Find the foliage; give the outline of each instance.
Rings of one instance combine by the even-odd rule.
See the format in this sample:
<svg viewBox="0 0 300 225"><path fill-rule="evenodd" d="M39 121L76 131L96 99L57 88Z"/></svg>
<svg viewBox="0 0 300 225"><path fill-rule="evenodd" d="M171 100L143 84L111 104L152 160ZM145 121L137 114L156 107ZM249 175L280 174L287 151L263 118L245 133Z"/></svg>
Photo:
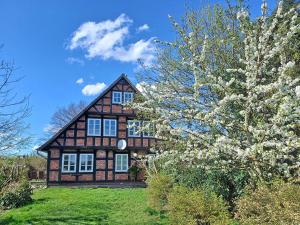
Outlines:
<svg viewBox="0 0 300 225"><path fill-rule="evenodd" d="M0 217L0 225L15 224L40 224L47 225L58 224L62 225L77 224L126 225L161 225L168 224L167 218L161 218L159 215L151 214L147 211L146 197L146 190L141 188L132 189L88 188L50 188L35 191L33 195L33 203L23 207L6 211Z"/></svg>
<svg viewBox="0 0 300 225"><path fill-rule="evenodd" d="M23 158L19 157L2 157L4 158L0 158L0 191L11 183L16 183L23 180L27 178L28 169L25 162Z"/></svg>
<svg viewBox="0 0 300 225"><path fill-rule="evenodd" d="M131 180L132 178L135 182L137 180L138 174L143 170L136 162L132 165L131 165L129 169L128 168L128 172L130 173Z"/></svg>
<svg viewBox="0 0 300 225"><path fill-rule="evenodd" d="M226 173L234 168L239 171L246 171L254 184L259 180L269 180L278 176L288 180L296 179L300 176L299 164L300 156L299 141L300 129L298 121L300 120L300 81L296 66L296 61L287 49L290 43L299 40L299 22L297 10L293 8L286 13L282 12L282 3L279 3L275 16L271 18L266 15L267 7L265 1L262 6L262 16L255 20L251 20L247 10L236 7L223 8L218 6L199 14L193 12L186 15L182 26L170 18L178 34L178 39L173 42L164 42L156 64L141 74L142 84L145 102L134 102L133 107L142 114L153 115L150 119L156 125L156 137L176 147L165 148L166 144L155 147L159 157L167 158L166 165L182 164L190 167L200 166L207 170L220 170ZM286 32L281 32L278 27L285 25Z"/></svg>
<svg viewBox="0 0 300 225"><path fill-rule="evenodd" d="M24 161L27 167L30 167L38 171L46 171L47 165L47 160L45 158L38 156L26 156L28 157L24 157Z"/></svg>
<svg viewBox="0 0 300 225"><path fill-rule="evenodd" d="M148 186L147 190L149 206L156 210L160 211L164 210L167 203L167 197L173 186L173 182L171 178L169 176L162 174L157 174L153 175L147 179Z"/></svg>
<svg viewBox="0 0 300 225"><path fill-rule="evenodd" d="M232 224L232 219L230 218L230 214L224 201L214 193L208 190L204 190L199 188L195 189L191 189L181 186L176 186L173 190L168 197L168 203L169 217L171 224L188 225L208 224L213 225L219 225Z"/></svg>
<svg viewBox="0 0 300 225"><path fill-rule="evenodd" d="M196 167L192 168L182 166L181 168L177 168L173 175L174 180L179 184L185 186L189 188L197 188L202 187L202 188L211 190L219 196L220 196L229 203L231 211L235 207L234 202L244 191L244 189L248 183L249 178L246 172L244 171L231 170L231 171L225 173L225 172L219 170L207 171L201 168Z"/></svg>
<svg viewBox="0 0 300 225"><path fill-rule="evenodd" d="M29 183L29 182L25 180L17 183L11 183L3 189L1 190L0 197L0 204L1 208L6 209L16 208L22 206L26 205L32 201L31 195L32 193L32 189Z"/></svg>
<svg viewBox="0 0 300 225"><path fill-rule="evenodd" d="M236 216L242 224L252 225L250 224L263 224L267 225L276 224L300 224L300 186L298 185L281 182L277 181L270 185L264 184L260 184L255 191L249 191L246 195L239 199L237 203L237 211Z"/></svg>

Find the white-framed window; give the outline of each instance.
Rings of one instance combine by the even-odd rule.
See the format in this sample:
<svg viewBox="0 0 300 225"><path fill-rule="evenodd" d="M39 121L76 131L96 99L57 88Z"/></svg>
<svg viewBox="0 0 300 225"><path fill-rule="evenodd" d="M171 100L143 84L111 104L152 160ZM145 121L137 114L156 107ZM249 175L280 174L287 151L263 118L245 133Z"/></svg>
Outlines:
<svg viewBox="0 0 300 225"><path fill-rule="evenodd" d="M131 137L140 137L139 128L140 130L140 121L132 120L130 121L128 121L128 136Z"/></svg>
<svg viewBox="0 0 300 225"><path fill-rule="evenodd" d="M143 129L144 127L143 133L143 137L154 137L154 125L152 123L148 121L144 121L143 124Z"/></svg>
<svg viewBox="0 0 300 225"><path fill-rule="evenodd" d="M94 155L92 154L80 154L80 161L79 166L80 164L79 171L80 172L93 172L93 163Z"/></svg>
<svg viewBox="0 0 300 225"><path fill-rule="evenodd" d="M117 130L117 123L116 119L105 119L103 120L104 124L104 136L116 136Z"/></svg>
<svg viewBox="0 0 300 225"><path fill-rule="evenodd" d="M118 172L127 172L128 170L128 154L116 154L115 157L115 171Z"/></svg>
<svg viewBox="0 0 300 225"><path fill-rule="evenodd" d="M114 104L121 104L122 102L122 92L117 91L113 91L112 102Z"/></svg>
<svg viewBox="0 0 300 225"><path fill-rule="evenodd" d="M124 98L123 96L124 103L128 103L133 101L133 92L124 92Z"/></svg>
<svg viewBox="0 0 300 225"><path fill-rule="evenodd" d="M88 121L88 136L100 136L101 134L101 119L99 119L89 118Z"/></svg>
<svg viewBox="0 0 300 225"><path fill-rule="evenodd" d="M76 163L77 155L75 154L63 154L62 157L62 172L76 172Z"/></svg>

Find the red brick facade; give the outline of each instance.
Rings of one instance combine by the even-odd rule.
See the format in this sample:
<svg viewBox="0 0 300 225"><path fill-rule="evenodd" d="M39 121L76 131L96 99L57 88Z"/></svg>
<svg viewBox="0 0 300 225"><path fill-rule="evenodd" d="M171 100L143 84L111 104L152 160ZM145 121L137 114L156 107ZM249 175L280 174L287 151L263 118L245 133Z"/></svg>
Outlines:
<svg viewBox="0 0 300 225"><path fill-rule="evenodd" d="M139 155L147 154L151 145L155 145L155 139L146 137L128 137L127 121L136 118L135 112L130 109L124 109L122 105L118 104L112 104L112 96L113 91L124 92L131 92L137 95L137 90L123 74L120 78L73 120L61 131L39 149L48 152L48 183L78 182L100 182L127 181L131 180L129 172L119 172L115 171L115 158L116 154L128 154L128 169L135 160L133 152ZM88 118L101 119L112 119L116 120L117 131L115 136L104 136L102 131L101 136L89 136L87 133ZM93 169L89 172L80 172L79 158L81 154L93 154ZM63 172L63 154L76 154L76 170L73 172ZM125 140L127 145L126 149L121 151L117 149L118 140ZM138 180L144 180L144 173L138 174ZM103 132L103 121L101 127Z"/></svg>

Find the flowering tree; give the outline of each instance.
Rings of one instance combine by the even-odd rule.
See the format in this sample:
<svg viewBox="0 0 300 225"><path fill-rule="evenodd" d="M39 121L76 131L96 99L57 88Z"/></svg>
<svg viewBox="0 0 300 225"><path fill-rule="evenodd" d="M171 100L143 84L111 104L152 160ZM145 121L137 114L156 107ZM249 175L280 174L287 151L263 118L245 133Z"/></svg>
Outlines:
<svg viewBox="0 0 300 225"><path fill-rule="evenodd" d="M300 156L300 145L299 141L300 131L300 82L294 60L287 50L290 43L295 39L299 41L299 22L297 10L293 8L287 12L282 12L282 1L278 5L276 15L271 17L267 16L267 5L263 1L262 8L262 16L252 22L246 9L236 13L236 7L230 7L226 10L217 7L199 20L195 14L189 14L182 26L178 24L171 18L172 22L178 33L179 38L175 42L164 43L165 49L158 55L158 63L141 75L142 81L141 85L144 93L144 101L134 103L134 107L145 116L149 117L156 126L157 137L163 140L162 145L155 146L159 157L165 158L166 164L179 162L188 166L200 166L208 170L215 169L227 170L234 167L245 170L255 179L267 179L277 176L293 179L299 176ZM288 32L283 32L279 29L283 24Z"/></svg>

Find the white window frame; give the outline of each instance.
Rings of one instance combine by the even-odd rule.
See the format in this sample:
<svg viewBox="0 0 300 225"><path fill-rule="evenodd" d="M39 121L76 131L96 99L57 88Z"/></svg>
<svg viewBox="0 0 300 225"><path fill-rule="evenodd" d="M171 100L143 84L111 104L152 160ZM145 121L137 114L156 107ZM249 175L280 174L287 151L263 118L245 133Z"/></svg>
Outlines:
<svg viewBox="0 0 300 225"><path fill-rule="evenodd" d="M113 91L112 94L112 103L115 104L122 104L122 92L118 91ZM120 94L120 102L116 102L115 99L114 95L116 94Z"/></svg>
<svg viewBox="0 0 300 225"><path fill-rule="evenodd" d="M132 127L131 127L130 123L134 123L138 122L139 124L139 128L141 125L141 121L135 120L128 120L128 137L140 137L141 135L141 133L137 132L139 130L136 130L136 126ZM136 134L131 135L130 133L130 129L131 129L134 128L134 133Z"/></svg>
<svg viewBox="0 0 300 225"><path fill-rule="evenodd" d="M84 153L86 154L80 154L79 167L79 172L93 172L94 162L94 154ZM83 171L81 168L81 164L83 159L81 158L84 156L89 157L87 156L92 156L92 160L91 169L89 170L87 170L88 165L87 162L88 162L87 160L84 166L85 168Z"/></svg>
<svg viewBox="0 0 300 225"><path fill-rule="evenodd" d="M147 131L144 130L143 133L143 137L151 138L154 137L155 133L154 132L154 127L153 123L152 123L149 121L143 121L143 126L145 126L145 123L149 123L149 130ZM145 135L145 131L146 132L149 134L150 134L151 131L153 134L154 135ZM142 128L145 129L145 127ZM151 128L152 126L152 130Z"/></svg>
<svg viewBox="0 0 300 225"><path fill-rule="evenodd" d="M103 136L114 137L116 137L117 131L117 120L115 119L103 119ZM111 121L114 121L115 123L115 130L114 134L111 134ZM105 121L109 121L109 130L107 135L105 128L106 129L105 123L107 122Z"/></svg>
<svg viewBox="0 0 300 225"><path fill-rule="evenodd" d="M87 134L89 136L101 136L101 119L95 118L88 118ZM95 121L99 121L99 134L96 134L95 131ZM94 121L93 132L94 133L90 133L90 121Z"/></svg>
<svg viewBox="0 0 300 225"><path fill-rule="evenodd" d="M116 154L115 157L115 172L128 172L128 161L129 163L128 158L128 154ZM123 157L126 156L126 160L127 164L126 165L126 169L123 169L123 165L124 161L123 163ZM120 168L122 169L117 169L118 167L117 162L118 162L117 158L120 157L121 157L121 163Z"/></svg>
<svg viewBox="0 0 300 225"><path fill-rule="evenodd" d="M123 103L128 103L133 102L134 93L132 92L124 92L123 95ZM126 101L126 97L125 96L129 94L131 97L129 98L131 99Z"/></svg>
<svg viewBox="0 0 300 225"><path fill-rule="evenodd" d="M67 173L76 172L77 160L77 154L71 153L73 154L69 153L65 153L63 154L62 155L62 171L63 173ZM74 170L70 170L71 165L70 160L70 156L75 156L75 159ZM68 156L68 166L67 164L68 169L66 171L64 168L65 164L64 166L65 162L65 156Z"/></svg>

